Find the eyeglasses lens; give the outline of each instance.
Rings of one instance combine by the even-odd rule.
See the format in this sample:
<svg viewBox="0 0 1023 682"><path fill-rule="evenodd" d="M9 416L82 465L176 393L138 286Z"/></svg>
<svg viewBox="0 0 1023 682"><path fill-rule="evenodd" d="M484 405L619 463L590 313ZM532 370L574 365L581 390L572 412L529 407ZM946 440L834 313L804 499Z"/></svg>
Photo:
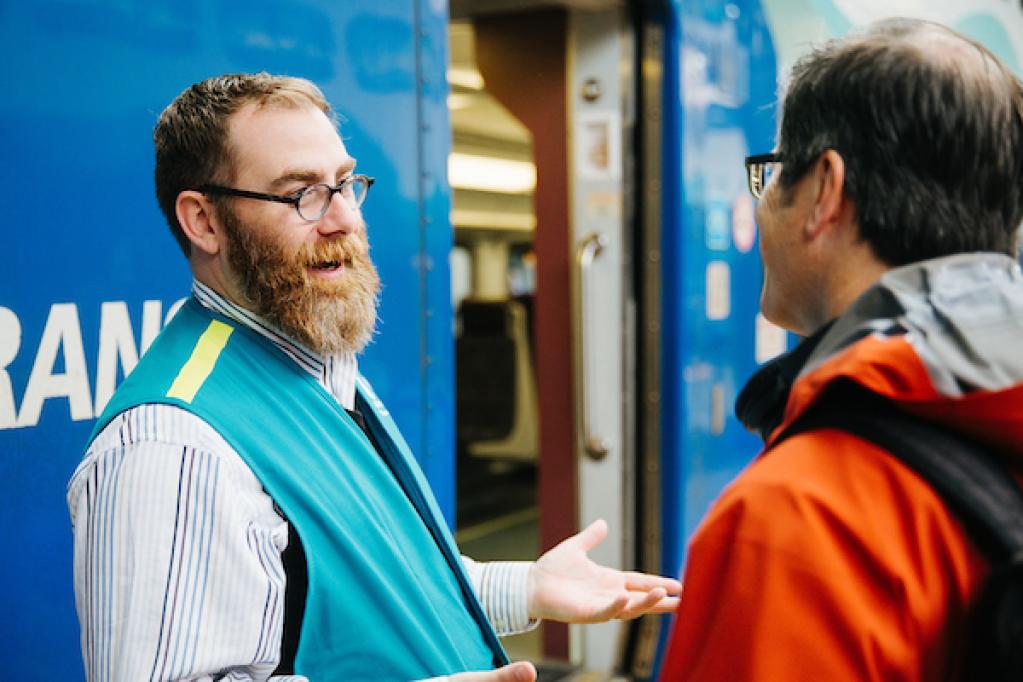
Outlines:
<svg viewBox="0 0 1023 682"><path fill-rule="evenodd" d="M315 184L306 188L299 201L297 208L300 216L307 221L317 221L329 210L329 203L334 193L334 189L325 184ZM353 177L343 183L339 192L350 208L355 209L359 208L365 199L368 188L368 182L359 177Z"/></svg>
<svg viewBox="0 0 1023 682"><path fill-rule="evenodd" d="M750 191L756 199L761 199L765 189L769 184L778 168L779 164L774 162L768 162L766 163L755 163L750 165L748 179Z"/></svg>
<svg viewBox="0 0 1023 682"><path fill-rule="evenodd" d="M748 168L748 180L750 192L755 198L759 199L762 195L764 176L764 164L751 164Z"/></svg>
<svg viewBox="0 0 1023 682"><path fill-rule="evenodd" d="M361 206L365 198L368 187L367 183L360 177L353 177L347 184L342 193L345 199L353 209Z"/></svg>
<svg viewBox="0 0 1023 682"><path fill-rule="evenodd" d="M308 186L301 196L297 208L299 213L302 218L309 221L314 221L319 219L326 211L331 194L326 185L320 184Z"/></svg>

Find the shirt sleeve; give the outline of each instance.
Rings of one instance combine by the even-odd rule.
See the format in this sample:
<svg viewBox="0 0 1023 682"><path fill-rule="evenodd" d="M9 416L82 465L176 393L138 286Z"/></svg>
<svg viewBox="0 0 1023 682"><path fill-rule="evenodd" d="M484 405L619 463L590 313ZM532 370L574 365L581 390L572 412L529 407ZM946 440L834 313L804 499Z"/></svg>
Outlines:
<svg viewBox="0 0 1023 682"><path fill-rule="evenodd" d="M461 556L475 591L480 600L484 610L500 637L523 633L538 627L540 619L530 618L528 611L528 573L534 562L477 562L466 556Z"/></svg>
<svg viewBox="0 0 1023 682"><path fill-rule="evenodd" d="M283 622L284 578L281 553L287 542L287 525L242 459L202 421L177 407L145 404L121 414L97 437L69 484L68 500L73 526L75 591L86 675L90 681L181 680L266 680L302 682L305 677L269 677L278 664Z"/></svg>

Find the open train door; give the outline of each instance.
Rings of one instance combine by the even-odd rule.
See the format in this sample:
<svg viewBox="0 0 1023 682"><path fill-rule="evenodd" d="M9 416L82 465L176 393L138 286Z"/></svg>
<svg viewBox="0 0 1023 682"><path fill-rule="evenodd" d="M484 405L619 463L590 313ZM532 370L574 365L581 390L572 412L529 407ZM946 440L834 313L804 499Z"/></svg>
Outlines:
<svg viewBox="0 0 1023 682"><path fill-rule="evenodd" d="M599 517L609 521L610 536L591 554L596 561L615 567L634 568L633 512L634 496L635 351L633 276L632 134L635 109L634 45L630 11L621 2L455 2L451 4L452 53L451 86L453 223L465 266L453 262L453 271L472 270L464 297L456 306L459 443L466 441L459 472L460 545L471 555L483 524L462 525L462 509L481 495L499 496L513 485L507 460L490 479L474 477L476 458L534 459L537 473L535 495L538 511L533 540L514 534L521 556L507 554L508 540L494 540L503 547L479 558L529 558L530 543L542 552ZM619 666L625 626L615 623L569 627L545 622L541 641L523 649L514 638L505 641L513 655L607 672ZM531 456L518 400L505 401L513 416L503 421L480 415L480 402L530 386L513 380L515 333L515 315L524 294L528 298L530 374L536 390L531 414L536 426ZM522 252L526 254L535 277L527 291L515 290ZM525 187L509 181L521 164L532 164L534 182ZM485 365L489 385L477 387L473 372ZM487 168L501 169L505 182L486 181ZM478 363L471 356L487 343L490 354ZM489 441L472 440L472 433L484 434L490 426ZM462 172L471 160L478 172Z"/></svg>

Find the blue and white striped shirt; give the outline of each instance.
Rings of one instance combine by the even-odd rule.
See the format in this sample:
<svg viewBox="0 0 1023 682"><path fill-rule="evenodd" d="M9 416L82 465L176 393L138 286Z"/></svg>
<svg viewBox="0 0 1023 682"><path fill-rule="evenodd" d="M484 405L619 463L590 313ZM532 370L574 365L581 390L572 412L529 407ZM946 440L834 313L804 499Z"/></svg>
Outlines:
<svg viewBox="0 0 1023 682"><path fill-rule="evenodd" d="M86 675L92 682L156 680L267 680L280 661L285 581L281 553L288 543L288 526L254 474L230 445L207 423L183 409L168 405L142 405L121 413L96 437L69 483L68 500L74 531L74 581ZM253 329L278 345L347 409L354 407L357 361L354 354L323 357L280 333L266 322L194 280L192 294L203 305ZM529 562L478 563L463 557L474 587L499 634L518 633L536 624L528 618L526 584ZM298 676L277 677L274 682L306 680Z"/></svg>

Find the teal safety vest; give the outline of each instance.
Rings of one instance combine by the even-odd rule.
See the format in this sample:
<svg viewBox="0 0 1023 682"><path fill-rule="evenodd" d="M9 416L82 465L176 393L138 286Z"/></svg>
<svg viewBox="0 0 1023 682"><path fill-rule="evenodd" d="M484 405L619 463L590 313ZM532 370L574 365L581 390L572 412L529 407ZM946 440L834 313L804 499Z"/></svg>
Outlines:
<svg viewBox="0 0 1023 682"><path fill-rule="evenodd" d="M116 392L97 423L90 441L121 411L146 403L173 404L205 420L238 452L288 518L303 542L308 569L308 594L294 670L316 682L347 680L409 680L491 668L508 660L473 591L456 548L422 472L380 401L362 378L357 385L357 404L381 450L379 454L361 429L316 380L267 339L189 299Z"/></svg>

